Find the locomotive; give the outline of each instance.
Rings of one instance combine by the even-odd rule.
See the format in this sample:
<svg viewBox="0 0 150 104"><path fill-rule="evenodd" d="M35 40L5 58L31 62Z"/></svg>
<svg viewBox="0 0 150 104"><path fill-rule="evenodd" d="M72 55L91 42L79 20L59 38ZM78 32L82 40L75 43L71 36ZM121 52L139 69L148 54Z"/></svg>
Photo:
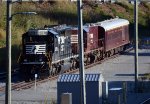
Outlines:
<svg viewBox="0 0 150 104"><path fill-rule="evenodd" d="M52 75L60 74L67 70L70 70L79 68L79 57L78 36L78 28L76 27L64 25L59 25L61 26L48 27L40 29L31 29L22 35L22 50L21 54L19 58L20 71L20 75L26 80L29 80L33 78L36 73L40 79L47 76ZM91 63L102 60L107 57L109 57L115 54L124 50L126 45L128 45L130 41L129 40L129 21L125 19L116 18L114 19L107 20L100 22L94 23L90 23L83 26L84 46L84 61L85 65L91 64Z"/></svg>

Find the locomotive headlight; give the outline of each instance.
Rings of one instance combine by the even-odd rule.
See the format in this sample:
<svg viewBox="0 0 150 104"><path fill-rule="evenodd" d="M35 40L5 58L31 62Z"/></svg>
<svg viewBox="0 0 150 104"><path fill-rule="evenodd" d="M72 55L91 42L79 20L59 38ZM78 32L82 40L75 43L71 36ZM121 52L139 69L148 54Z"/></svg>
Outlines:
<svg viewBox="0 0 150 104"><path fill-rule="evenodd" d="M24 62L27 62L27 59L24 59Z"/></svg>

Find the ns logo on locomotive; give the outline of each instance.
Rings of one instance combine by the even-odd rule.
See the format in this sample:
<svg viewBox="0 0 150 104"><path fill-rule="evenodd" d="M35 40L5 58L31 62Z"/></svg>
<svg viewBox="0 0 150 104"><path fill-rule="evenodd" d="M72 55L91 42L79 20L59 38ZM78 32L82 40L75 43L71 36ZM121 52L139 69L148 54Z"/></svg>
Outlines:
<svg viewBox="0 0 150 104"><path fill-rule="evenodd" d="M27 81L33 78L35 74L38 74L38 77L41 78L58 74L60 74L68 70L73 70L79 68L79 57L78 36L78 29L79 28L71 26L62 25L58 26L48 27L45 28L39 29L31 29L22 35L22 50L21 54L19 58L20 71L20 75ZM129 43L129 21L125 19L115 18L113 19L107 20L100 22L87 24L83 26L84 44L84 59L85 65L87 65L111 56L124 50Z"/></svg>

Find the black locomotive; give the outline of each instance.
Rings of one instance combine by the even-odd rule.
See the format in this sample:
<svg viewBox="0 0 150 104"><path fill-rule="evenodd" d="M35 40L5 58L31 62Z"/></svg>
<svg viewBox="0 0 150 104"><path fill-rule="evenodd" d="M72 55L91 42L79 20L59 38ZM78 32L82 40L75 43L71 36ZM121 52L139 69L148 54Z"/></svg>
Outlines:
<svg viewBox="0 0 150 104"><path fill-rule="evenodd" d="M48 28L38 29L31 29L27 32L23 34L22 39L22 52L19 58L20 70L20 75L26 80L32 79L33 78L35 74L37 74L39 78L57 74L62 73L67 70L70 70L75 69L79 67L79 61L78 54L79 56L78 39L78 28L76 27L69 26L63 25L59 25L61 26L56 26ZM85 60L85 65L98 61L115 54L121 51L123 51L125 44L126 46L129 42L129 28L128 30L129 21L124 19L114 18L116 19L112 19L96 23L89 24L84 26L83 30L84 40L84 45L85 57L84 62Z"/></svg>

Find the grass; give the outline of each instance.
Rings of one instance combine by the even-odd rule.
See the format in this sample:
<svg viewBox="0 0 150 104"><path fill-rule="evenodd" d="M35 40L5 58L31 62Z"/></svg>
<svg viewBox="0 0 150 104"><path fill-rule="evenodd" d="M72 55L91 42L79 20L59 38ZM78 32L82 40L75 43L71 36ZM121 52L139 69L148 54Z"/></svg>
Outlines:
<svg viewBox="0 0 150 104"><path fill-rule="evenodd" d="M18 3L13 3L12 13L20 12L25 11L34 11L38 13L38 15L17 15L13 17L12 24L12 47L13 55L12 59L15 64L18 57L19 52L19 45L21 44L21 40L22 34L28 30L30 28L40 28L45 26L43 25L63 24L73 25L77 25L77 4L64 1L55 1L47 3L42 3L40 4L36 2L32 2L28 3L29 2L23 2L22 4ZM118 16L122 18L125 18L129 20L131 24L130 27L130 32L132 36L130 37L133 37L133 31L134 27L133 22L133 9L134 11L133 5L129 4L123 0L114 4L94 5L93 6L92 2L86 5L83 9L83 19L84 23L95 22L101 21L107 19L114 18L112 17ZM150 34L150 8L150 4L143 2L142 5L139 10L139 30L140 37L145 36L149 36ZM4 56L5 56L3 52L1 52L5 46L6 42L5 43L6 37L5 31L6 23L6 4L3 2L0 6L0 47L2 47L0 50L0 61L3 60ZM120 9L124 11L123 12L121 11L120 13ZM106 11L109 10L109 12Z"/></svg>
<svg viewBox="0 0 150 104"><path fill-rule="evenodd" d="M5 33L6 32L2 29L0 29L0 47L5 47L6 43L5 40L6 36L4 35Z"/></svg>

